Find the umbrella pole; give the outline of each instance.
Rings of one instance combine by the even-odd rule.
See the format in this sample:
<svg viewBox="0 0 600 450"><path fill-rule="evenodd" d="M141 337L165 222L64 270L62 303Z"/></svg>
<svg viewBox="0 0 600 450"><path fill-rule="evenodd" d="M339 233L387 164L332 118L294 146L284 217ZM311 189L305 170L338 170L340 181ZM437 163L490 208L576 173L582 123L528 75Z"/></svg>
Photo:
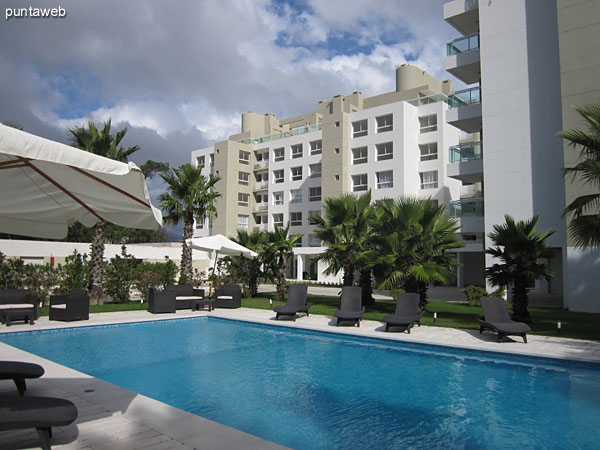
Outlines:
<svg viewBox="0 0 600 450"><path fill-rule="evenodd" d="M215 276L216 265L218 257L218 250L215 250L215 258L213 266L213 277L212 277L210 286L209 291L209 298L211 298L212 294L214 279L216 275Z"/></svg>

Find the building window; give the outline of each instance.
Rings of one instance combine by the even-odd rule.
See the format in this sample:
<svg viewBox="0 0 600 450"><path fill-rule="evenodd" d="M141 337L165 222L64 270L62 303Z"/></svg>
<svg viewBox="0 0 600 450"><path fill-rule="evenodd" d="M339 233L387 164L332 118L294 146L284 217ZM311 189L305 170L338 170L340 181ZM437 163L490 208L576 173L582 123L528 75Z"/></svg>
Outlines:
<svg viewBox="0 0 600 450"><path fill-rule="evenodd" d="M437 142L432 142L434 143L430 143L419 145L420 151L420 161L434 160L438 158L438 149Z"/></svg>
<svg viewBox="0 0 600 450"><path fill-rule="evenodd" d="M265 182L268 181L268 172L266 171L262 171L264 172L256 172L255 175L257 183Z"/></svg>
<svg viewBox="0 0 600 450"><path fill-rule="evenodd" d="M255 200L258 206L259 205L267 205L268 203L268 194L256 194L255 196Z"/></svg>
<svg viewBox="0 0 600 450"><path fill-rule="evenodd" d="M311 141L310 143L311 155L321 154L322 152L322 140L318 140L316 141Z"/></svg>
<svg viewBox="0 0 600 450"><path fill-rule="evenodd" d="M376 145L377 151L377 161L387 160L393 158L393 144L392 142L388 142L386 143L378 144Z"/></svg>
<svg viewBox="0 0 600 450"><path fill-rule="evenodd" d="M309 234L309 247L319 247L321 246L321 242L319 238L315 235L313 234Z"/></svg>
<svg viewBox="0 0 600 450"><path fill-rule="evenodd" d="M420 187L422 189L432 189L438 187L438 171L429 171L425 172L419 172L421 184Z"/></svg>
<svg viewBox="0 0 600 450"><path fill-rule="evenodd" d="M302 212L291 212L290 215L290 226L301 226L302 224Z"/></svg>
<svg viewBox="0 0 600 450"><path fill-rule="evenodd" d="M274 227L283 227L283 214L281 213L279 214L273 214L273 223Z"/></svg>
<svg viewBox="0 0 600 450"><path fill-rule="evenodd" d="M238 184L248 186L249 184L249 180L250 174L246 172L240 172L242 171L238 172Z"/></svg>
<svg viewBox="0 0 600 450"><path fill-rule="evenodd" d="M195 220L196 229L203 229L204 227L204 220L199 220L201 219L197 218Z"/></svg>
<svg viewBox="0 0 600 450"><path fill-rule="evenodd" d="M353 161L353 165L367 163L368 161L368 150L366 146L365 147L361 147L352 149Z"/></svg>
<svg viewBox="0 0 600 450"><path fill-rule="evenodd" d="M378 172L376 173L377 183L377 189L393 188L393 173L390 169L390 171Z"/></svg>
<svg viewBox="0 0 600 450"><path fill-rule="evenodd" d="M362 136L366 136L368 132L368 123L367 118L363 120L357 121L352 123L353 134L353 138L361 137Z"/></svg>
<svg viewBox="0 0 600 450"><path fill-rule="evenodd" d="M313 202L314 201L321 201L322 193L322 188L320 187L312 187L310 188L309 189L309 201Z"/></svg>
<svg viewBox="0 0 600 450"><path fill-rule="evenodd" d="M435 115L431 115L420 117L419 116L420 128L420 133L424 133L436 131L437 129L437 115L433 114Z"/></svg>
<svg viewBox="0 0 600 450"><path fill-rule="evenodd" d="M352 176L353 186L353 192L365 191L368 189L367 180L367 174L361 174L359 175L354 175Z"/></svg>
<svg viewBox="0 0 600 450"><path fill-rule="evenodd" d="M237 227L241 229L248 229L248 222L249 216L247 215L238 215L237 218Z"/></svg>
<svg viewBox="0 0 600 450"><path fill-rule="evenodd" d="M238 193L238 205L241 206L249 206L249 194L243 193Z"/></svg>
<svg viewBox="0 0 600 450"><path fill-rule="evenodd" d="M204 167L205 165L205 156L199 156L201 157L197 157L197 167Z"/></svg>
<svg viewBox="0 0 600 450"><path fill-rule="evenodd" d="M239 161L241 164L245 164L248 165L250 162L250 152L239 150Z"/></svg>
<svg viewBox="0 0 600 450"><path fill-rule="evenodd" d="M277 192L273 192L273 204L276 205L283 205L284 203L284 195L283 191L279 191Z"/></svg>
<svg viewBox="0 0 600 450"><path fill-rule="evenodd" d="M321 163L317 163L319 164L312 164L309 166L310 170L310 178L321 178L322 174L322 167Z"/></svg>
<svg viewBox="0 0 600 450"><path fill-rule="evenodd" d="M284 181L284 170L282 169L278 170L274 170L273 173L274 179L274 183L283 183Z"/></svg>
<svg viewBox="0 0 600 450"><path fill-rule="evenodd" d="M266 224L268 223L268 216L266 215L258 215L255 217L255 221L257 225Z"/></svg>
<svg viewBox="0 0 600 450"><path fill-rule="evenodd" d="M213 153L209 155L209 165L210 167L214 167L214 153Z"/></svg>
<svg viewBox="0 0 600 450"><path fill-rule="evenodd" d="M268 150L263 150L259 151L256 151L255 153L255 157L258 163L259 162L265 160L263 161L268 161Z"/></svg>
<svg viewBox="0 0 600 450"><path fill-rule="evenodd" d="M302 203L302 190L300 189L296 189L298 190L290 190L290 202L291 204L298 203Z"/></svg>
<svg viewBox="0 0 600 450"><path fill-rule="evenodd" d="M291 145L291 155L292 159L294 159L301 158L303 154L303 148L302 144Z"/></svg>
<svg viewBox="0 0 600 450"><path fill-rule="evenodd" d="M316 217L319 217L320 215L320 211L318 210L314 210L316 211L309 211L309 216L307 220L308 220L308 225L317 225L318 223L316 219Z"/></svg>
<svg viewBox="0 0 600 450"><path fill-rule="evenodd" d="M391 114L387 114L389 115L381 116L376 118L377 128L377 133L385 132L394 130L393 129L393 115Z"/></svg>
<svg viewBox="0 0 600 450"><path fill-rule="evenodd" d="M298 181L302 180L302 166L298 166L296 167L292 167L291 170L291 180L294 181Z"/></svg>
<svg viewBox="0 0 600 450"><path fill-rule="evenodd" d="M274 156L274 160L275 162L284 160L284 149L283 147L281 148L275 148L273 151Z"/></svg>

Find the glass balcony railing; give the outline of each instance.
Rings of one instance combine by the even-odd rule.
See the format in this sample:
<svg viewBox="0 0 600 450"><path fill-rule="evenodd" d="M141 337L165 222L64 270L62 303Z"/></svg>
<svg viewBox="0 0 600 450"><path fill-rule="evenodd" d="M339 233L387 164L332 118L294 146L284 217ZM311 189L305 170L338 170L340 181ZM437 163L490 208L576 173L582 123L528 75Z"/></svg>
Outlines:
<svg viewBox="0 0 600 450"><path fill-rule="evenodd" d="M406 102L414 106L419 106L427 104L439 102L444 101L442 102L447 102L448 98L445 95L441 94L434 94L429 96L416 98L416 99L409 100Z"/></svg>
<svg viewBox="0 0 600 450"><path fill-rule="evenodd" d="M457 201L453 201L449 203L450 209L450 215L453 217L483 217L484 213L484 202L482 198L474 199L464 199Z"/></svg>
<svg viewBox="0 0 600 450"><path fill-rule="evenodd" d="M474 104L481 102L481 88L478 86L475 87L455 92L448 96L448 105L452 108Z"/></svg>
<svg viewBox="0 0 600 450"><path fill-rule="evenodd" d="M312 125L300 127L287 131L257 138L244 139L239 141L240 143L245 144L259 144L276 140L297 135L322 130L322 124L316 124Z"/></svg>
<svg viewBox="0 0 600 450"><path fill-rule="evenodd" d="M454 40L447 43L447 56L458 54L479 48L479 35L477 34L459 38Z"/></svg>
<svg viewBox="0 0 600 450"><path fill-rule="evenodd" d="M482 146L482 142L472 142L468 143L465 143L455 146L450 147L450 162L453 163L460 162L464 162L474 160L482 159L482 152L483 148Z"/></svg>

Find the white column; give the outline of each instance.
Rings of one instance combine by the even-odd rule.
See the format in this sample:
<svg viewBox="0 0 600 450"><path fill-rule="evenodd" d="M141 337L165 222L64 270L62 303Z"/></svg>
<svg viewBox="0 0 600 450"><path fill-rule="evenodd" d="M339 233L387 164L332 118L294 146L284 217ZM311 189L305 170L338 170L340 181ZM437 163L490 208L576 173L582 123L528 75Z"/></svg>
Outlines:
<svg viewBox="0 0 600 450"><path fill-rule="evenodd" d="M457 287L462 287L463 283L463 265L462 267L463 261L463 256L461 252L457 252L457 264L458 262L457 271Z"/></svg>
<svg viewBox="0 0 600 450"><path fill-rule="evenodd" d="M297 280L300 281L303 279L303 275L304 263L303 256L301 255L296 255L297 271Z"/></svg>

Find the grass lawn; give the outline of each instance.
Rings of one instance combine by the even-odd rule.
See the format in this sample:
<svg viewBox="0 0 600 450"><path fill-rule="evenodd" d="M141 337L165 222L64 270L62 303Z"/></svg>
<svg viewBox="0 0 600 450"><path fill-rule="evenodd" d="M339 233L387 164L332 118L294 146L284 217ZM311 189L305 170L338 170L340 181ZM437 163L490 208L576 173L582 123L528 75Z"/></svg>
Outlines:
<svg viewBox="0 0 600 450"><path fill-rule="evenodd" d="M533 321L531 334L553 336L557 336L557 321L562 321L561 337L595 340L600 341L600 314L583 313L571 312L563 309L549 308L529 308ZM480 329L475 319L482 315L481 307L470 306L466 303L429 300L427 311L420 322L424 325L463 329ZM310 314L333 316L335 311L339 306L339 297L333 296L309 295L307 301L314 304L310 309ZM363 318L367 320L380 321L384 315L393 313L395 309L395 301L377 300L375 304L367 308ZM135 310L147 310L147 303L131 302L124 304L118 304L90 305L90 313ZM273 300L273 307L283 304L275 300L275 293L262 293L258 297L242 299L242 306L252 308L270 310L269 300ZM40 315L48 315L48 307L44 306L40 311ZM437 312L437 322L433 323L433 312Z"/></svg>

